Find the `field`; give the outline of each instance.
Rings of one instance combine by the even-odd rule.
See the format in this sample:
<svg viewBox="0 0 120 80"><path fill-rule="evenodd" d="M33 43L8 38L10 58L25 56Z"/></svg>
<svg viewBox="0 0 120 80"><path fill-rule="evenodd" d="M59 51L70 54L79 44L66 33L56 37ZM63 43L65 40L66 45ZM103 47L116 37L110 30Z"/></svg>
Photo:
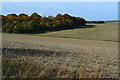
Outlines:
<svg viewBox="0 0 120 80"><path fill-rule="evenodd" d="M59 37L63 37L63 34L66 36L70 35L71 36L75 36L73 35L72 34L72 30L66 30L68 31L62 31L42 34L45 35L43 38L43 36L28 35L14 34L3 34L3 44L2 48L3 52L2 60L3 70L3 78L117 78L118 76L118 42L101 41L93 40L74 39L64 38L44 37L46 36L55 35L58 36L59 32L61 36ZM94 39L108 40L112 40L115 41L118 39L114 38L117 35L112 36L112 33L107 38L104 36L108 35L109 31L107 30L110 30L114 32L113 34L114 34L118 33L114 31L116 29L107 29L103 27L101 27L105 29L101 30L102 31L101 35L106 33L106 35L102 35L105 37L100 37L96 35L97 34L98 34L99 30L97 28L101 29L99 25L105 25L107 24L97 24L98 26L95 27L90 29L91 28L86 29L88 28L81 29L80 36L84 33L86 39L88 34L92 36L93 33ZM79 31L80 29L76 29L75 33ZM91 31L85 33L84 30ZM110 27L114 28L112 26L108 26L106 27ZM88 33L93 32L92 35ZM106 23L109 24L114 24L112 23ZM96 30L96 34L95 33L95 28L98 32ZM61 32L67 32L65 33ZM90 38L89 35L88 38Z"/></svg>
<svg viewBox="0 0 120 80"><path fill-rule="evenodd" d="M44 34L36 34L38 35L50 37L54 37L69 38L84 39L91 40L95 40L110 41L118 41L118 22L107 22L104 24L87 24L87 26L83 26L83 28L81 29L76 29L72 30L74 29L68 30L59 31L55 32L51 32Z"/></svg>

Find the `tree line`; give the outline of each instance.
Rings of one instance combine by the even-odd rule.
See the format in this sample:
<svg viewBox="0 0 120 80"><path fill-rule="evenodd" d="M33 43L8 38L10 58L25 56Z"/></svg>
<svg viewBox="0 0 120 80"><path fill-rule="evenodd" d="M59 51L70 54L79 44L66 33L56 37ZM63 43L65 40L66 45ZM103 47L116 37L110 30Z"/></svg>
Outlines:
<svg viewBox="0 0 120 80"><path fill-rule="evenodd" d="M103 21L87 21L87 23L92 23L101 24L106 22Z"/></svg>
<svg viewBox="0 0 120 80"><path fill-rule="evenodd" d="M51 31L55 31L69 29L80 28L81 26L86 24L86 22L84 18L77 17L71 16L68 14L63 14L65 15L59 14L58 14L54 17L50 16L46 17L43 17L36 13L34 13L29 16L26 14L23 13L18 15L14 14L8 14L7 16L1 15L2 17L2 32L11 33L38 33Z"/></svg>

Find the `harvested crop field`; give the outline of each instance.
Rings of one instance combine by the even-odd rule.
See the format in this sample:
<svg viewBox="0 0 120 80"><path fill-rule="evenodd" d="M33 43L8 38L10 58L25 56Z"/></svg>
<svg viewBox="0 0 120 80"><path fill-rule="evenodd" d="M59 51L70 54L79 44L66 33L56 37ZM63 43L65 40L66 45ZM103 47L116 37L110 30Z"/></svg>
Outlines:
<svg viewBox="0 0 120 80"><path fill-rule="evenodd" d="M118 76L118 42L96 41L94 40L68 39L66 38L43 37L41 36L36 36L13 34L3 34L3 47L2 45L3 51L3 78L117 78Z"/></svg>

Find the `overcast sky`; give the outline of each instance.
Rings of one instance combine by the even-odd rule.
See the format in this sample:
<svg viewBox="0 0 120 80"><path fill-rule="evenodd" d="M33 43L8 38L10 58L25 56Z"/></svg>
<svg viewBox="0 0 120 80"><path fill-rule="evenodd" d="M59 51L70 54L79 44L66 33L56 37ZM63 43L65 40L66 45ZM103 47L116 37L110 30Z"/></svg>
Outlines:
<svg viewBox="0 0 120 80"><path fill-rule="evenodd" d="M71 15L74 16L82 17L86 19L87 20L117 20L118 18L118 2L3 2L2 5L2 14L6 15L9 14L14 14L14 13L16 14L25 13L29 15L35 12L36 12L41 15L43 16L47 16L51 15L54 16L59 13L64 14L66 13Z"/></svg>

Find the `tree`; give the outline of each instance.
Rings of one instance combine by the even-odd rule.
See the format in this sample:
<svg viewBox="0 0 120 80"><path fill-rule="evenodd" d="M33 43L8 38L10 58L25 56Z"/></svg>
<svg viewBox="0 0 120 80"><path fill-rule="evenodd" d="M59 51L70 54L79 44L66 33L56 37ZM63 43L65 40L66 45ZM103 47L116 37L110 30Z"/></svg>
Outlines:
<svg viewBox="0 0 120 80"><path fill-rule="evenodd" d="M56 15L56 19L61 20L63 16L62 17L62 13L61 15L60 13Z"/></svg>
<svg viewBox="0 0 120 80"><path fill-rule="evenodd" d="M71 19L72 17L70 15L66 14L65 13L62 17L66 19Z"/></svg>
<svg viewBox="0 0 120 80"><path fill-rule="evenodd" d="M13 33L25 33L24 25L22 23L18 23L20 24L16 24L14 27L14 29Z"/></svg>
<svg viewBox="0 0 120 80"><path fill-rule="evenodd" d="M8 14L7 17L12 16L13 17L17 17L17 15L15 14Z"/></svg>
<svg viewBox="0 0 120 80"><path fill-rule="evenodd" d="M28 15L23 13L22 13L18 15L18 21L22 22L27 21L31 20L30 19Z"/></svg>
<svg viewBox="0 0 120 80"><path fill-rule="evenodd" d="M17 15L15 14L9 14L5 17L7 21L12 23L13 21L17 20Z"/></svg>
<svg viewBox="0 0 120 80"><path fill-rule="evenodd" d="M78 17L77 17L79 25L85 25L86 24L86 20L82 18Z"/></svg>
<svg viewBox="0 0 120 80"><path fill-rule="evenodd" d="M19 17L28 16L27 14L22 13L18 15Z"/></svg>
<svg viewBox="0 0 120 80"><path fill-rule="evenodd" d="M33 15L32 13L30 17L33 18L41 18L41 16L36 13L33 13Z"/></svg>
<svg viewBox="0 0 120 80"><path fill-rule="evenodd" d="M8 22L3 26L2 30L3 32L12 33L13 33L14 27L13 29L14 25L14 24L10 22Z"/></svg>

